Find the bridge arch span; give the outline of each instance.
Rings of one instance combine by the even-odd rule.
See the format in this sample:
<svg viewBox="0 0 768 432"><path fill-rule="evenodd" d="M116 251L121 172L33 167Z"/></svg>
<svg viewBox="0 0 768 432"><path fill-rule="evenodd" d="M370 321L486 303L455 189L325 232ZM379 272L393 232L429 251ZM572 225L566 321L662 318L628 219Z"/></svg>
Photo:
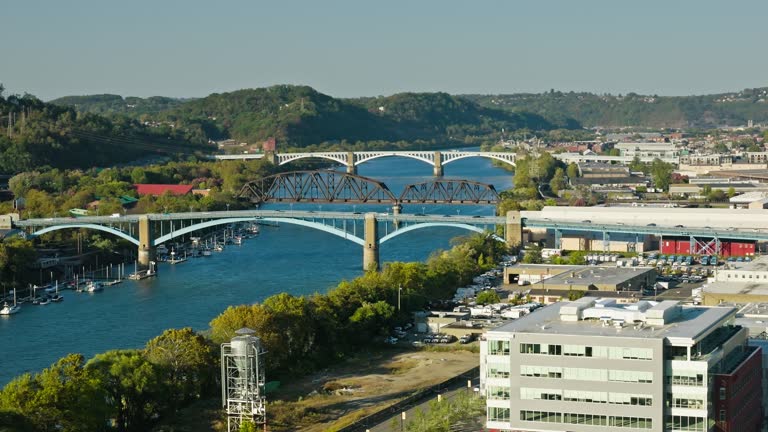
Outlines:
<svg viewBox="0 0 768 432"><path fill-rule="evenodd" d="M444 165L451 163L455 161L468 158L479 157L497 160L512 166L516 167L515 161L510 159L510 158L494 154L480 153L462 152L460 155L452 156L450 152L442 154L445 159L442 163Z"/></svg>
<svg viewBox="0 0 768 432"><path fill-rule="evenodd" d="M382 244L402 234L412 231L420 229L436 227L446 227L459 228L480 233L485 233L486 231L479 227L467 224L444 222L434 222L432 223L421 223L401 228L383 237L379 240L379 244ZM505 242L505 240L495 234L490 234L494 239L501 242Z"/></svg>
<svg viewBox="0 0 768 432"><path fill-rule="evenodd" d="M300 219L284 218L279 217L259 218L232 218L212 220L188 226L157 238L152 244L156 246L177 237L206 228L226 224L244 222L254 222L261 221L283 223L303 226L316 229L345 239L353 242L361 246L364 246L364 240L342 230L319 223Z"/></svg>
<svg viewBox="0 0 768 432"><path fill-rule="evenodd" d="M278 165L280 166L298 160L308 158L320 158L330 160L346 166L348 162L346 158L346 153L339 153L336 152L332 153L301 153L295 154L289 153L278 155Z"/></svg>
<svg viewBox="0 0 768 432"><path fill-rule="evenodd" d="M360 152L356 154L355 166L380 158L387 157L403 157L418 160L426 163L434 167L434 152L407 152L409 153L401 152Z"/></svg>
<svg viewBox="0 0 768 432"><path fill-rule="evenodd" d="M31 234L33 236L38 236L47 233L59 230L66 229L82 228L96 230L109 233L129 241L139 247L139 240L120 230L108 226L104 226L96 224L88 224L84 223L82 224L71 224L57 225L44 228Z"/></svg>

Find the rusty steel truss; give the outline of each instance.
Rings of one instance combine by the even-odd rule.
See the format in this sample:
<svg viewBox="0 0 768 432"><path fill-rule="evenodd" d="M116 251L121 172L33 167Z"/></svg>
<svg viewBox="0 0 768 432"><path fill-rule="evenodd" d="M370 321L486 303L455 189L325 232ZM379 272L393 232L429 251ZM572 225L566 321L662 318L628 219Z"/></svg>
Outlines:
<svg viewBox="0 0 768 432"><path fill-rule="evenodd" d="M369 178L341 172L325 170L321 171L298 171L282 173L270 176L245 184L238 197L250 199L253 203L270 202L307 202L330 203L395 203L397 199L384 183Z"/></svg>
<svg viewBox="0 0 768 432"><path fill-rule="evenodd" d="M353 174L335 171L322 170L320 171L298 171L281 173L246 183L238 194L239 198L247 199L254 203L275 202L357 203L405 204L410 203L435 204L496 204L500 197L492 185L472 181L440 179L433 181L407 185L400 197L396 197L385 184L377 180Z"/></svg>
<svg viewBox="0 0 768 432"><path fill-rule="evenodd" d="M465 180L455 180L441 179L432 181L407 185L399 198L399 203L403 204L414 203L445 204L496 204L499 200L499 196L493 185Z"/></svg>

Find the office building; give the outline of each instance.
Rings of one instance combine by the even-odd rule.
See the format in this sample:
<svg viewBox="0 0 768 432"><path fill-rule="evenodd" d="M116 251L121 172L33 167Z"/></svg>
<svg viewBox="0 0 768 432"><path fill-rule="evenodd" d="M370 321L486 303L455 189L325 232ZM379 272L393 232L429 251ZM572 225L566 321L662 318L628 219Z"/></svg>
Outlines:
<svg viewBox="0 0 768 432"><path fill-rule="evenodd" d="M650 302L643 301L630 305L621 305L610 299L585 298L576 301L554 304L487 332L480 346L481 388L487 396L487 428L494 430L521 431L731 431L750 432L760 430L762 419L762 373L760 348L747 345L747 329L733 324L738 309L731 307L683 306L675 301Z"/></svg>

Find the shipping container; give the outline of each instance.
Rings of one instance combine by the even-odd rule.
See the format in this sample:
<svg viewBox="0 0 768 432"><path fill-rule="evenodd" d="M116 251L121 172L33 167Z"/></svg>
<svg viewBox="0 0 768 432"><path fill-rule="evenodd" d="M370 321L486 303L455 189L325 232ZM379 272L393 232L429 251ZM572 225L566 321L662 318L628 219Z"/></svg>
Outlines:
<svg viewBox="0 0 768 432"><path fill-rule="evenodd" d="M676 253L680 255L691 255L690 241L678 240L676 246Z"/></svg>
<svg viewBox="0 0 768 432"><path fill-rule="evenodd" d="M663 254L675 254L676 252L677 245L677 241L675 240L664 239L661 243L660 246L660 252Z"/></svg>

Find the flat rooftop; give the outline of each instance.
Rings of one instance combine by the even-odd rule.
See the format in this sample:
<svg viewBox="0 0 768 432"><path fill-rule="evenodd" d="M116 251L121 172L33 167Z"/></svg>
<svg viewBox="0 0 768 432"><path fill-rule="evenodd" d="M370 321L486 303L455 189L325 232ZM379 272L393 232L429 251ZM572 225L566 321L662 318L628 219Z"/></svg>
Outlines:
<svg viewBox="0 0 768 432"><path fill-rule="evenodd" d="M703 289L703 293L722 294L745 295L768 296L768 283L750 282L721 282L719 281L710 283Z"/></svg>
<svg viewBox="0 0 768 432"><path fill-rule="evenodd" d="M599 266L586 266L576 269L569 269L545 280L544 283L554 285L598 285L602 284L617 285L622 283L632 278L651 272L655 272L655 269L650 267L633 267Z"/></svg>
<svg viewBox="0 0 768 432"><path fill-rule="evenodd" d="M577 302L560 302L540 309L530 314L489 331L489 334L511 333L552 334L583 336L598 336L652 339L667 338L676 338L696 340L713 328L721 326L724 321L731 317L735 317L737 308L731 307L680 306L677 302L648 302L655 305L679 306L679 313L672 319L668 320L662 325L648 325L640 326L629 323L620 328L610 325L605 325L600 319L594 319L574 321L562 321L561 316L561 308L571 306Z"/></svg>

